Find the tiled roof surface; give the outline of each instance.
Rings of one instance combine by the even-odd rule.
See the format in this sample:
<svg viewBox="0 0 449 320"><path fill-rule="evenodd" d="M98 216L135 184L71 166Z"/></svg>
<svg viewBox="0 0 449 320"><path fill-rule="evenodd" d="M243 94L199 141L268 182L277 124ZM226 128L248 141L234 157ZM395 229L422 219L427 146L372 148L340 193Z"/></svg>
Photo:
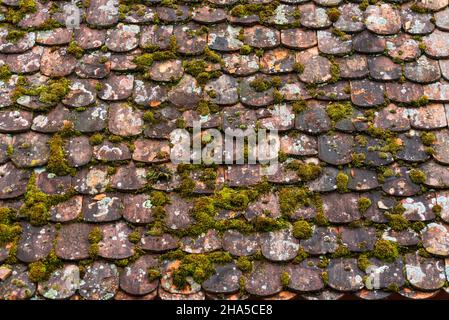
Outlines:
<svg viewBox="0 0 449 320"><path fill-rule="evenodd" d="M397 293L408 298L430 298L449 289L449 139L449 0L402 1L350 0L211 0L207 1L137 0L83 0L75 7L66 1L2 0L0 15L0 299L242 299L260 297L271 299L338 299L348 292L364 299L381 299ZM226 129L278 129L280 137L280 168L276 175L264 176L257 165L176 165L170 161L170 133L177 128L191 128L195 120L201 120L204 127ZM79 10L82 24L73 29L75 14ZM203 144L211 141L204 133Z"/></svg>

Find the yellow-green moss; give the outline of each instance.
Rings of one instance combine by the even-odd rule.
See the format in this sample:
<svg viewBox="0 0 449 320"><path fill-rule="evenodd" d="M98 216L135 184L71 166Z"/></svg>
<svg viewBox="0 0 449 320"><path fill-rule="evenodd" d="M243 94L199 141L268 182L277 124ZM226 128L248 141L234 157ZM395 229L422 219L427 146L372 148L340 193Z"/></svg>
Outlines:
<svg viewBox="0 0 449 320"><path fill-rule="evenodd" d="M252 47L248 45L244 44L246 45L243 45L240 49L240 54L243 55L247 55L251 53L252 51Z"/></svg>
<svg viewBox="0 0 449 320"><path fill-rule="evenodd" d="M333 7L326 10L326 12L328 16L330 21L335 22L338 20L341 14L337 7Z"/></svg>
<svg viewBox="0 0 449 320"><path fill-rule="evenodd" d="M18 42L21 39L27 34L27 32L22 30L13 29L9 29L6 38L6 40L11 42L14 43Z"/></svg>
<svg viewBox="0 0 449 320"><path fill-rule="evenodd" d="M285 271L283 271L280 276L280 281L283 287L286 288L287 288L290 282L290 275Z"/></svg>
<svg viewBox="0 0 449 320"><path fill-rule="evenodd" d="M293 66L293 70L299 74L302 74L304 72L304 68L305 68L303 64L299 62L295 62Z"/></svg>
<svg viewBox="0 0 449 320"><path fill-rule="evenodd" d="M369 208L372 204L371 200L370 199L365 197L362 197L358 199L358 209L360 213L365 213Z"/></svg>
<svg viewBox="0 0 449 320"><path fill-rule="evenodd" d="M402 231L408 229L408 228L410 224L408 220L401 215L403 214L385 214L385 215L389 221L388 224L392 230L397 231Z"/></svg>
<svg viewBox="0 0 449 320"><path fill-rule="evenodd" d="M249 257L243 256L242 256L238 258L236 264L239 269L243 272L251 272L252 270L252 263L250 259L247 258Z"/></svg>
<svg viewBox="0 0 449 320"><path fill-rule="evenodd" d="M136 244L140 242L141 237L140 232L136 229L135 228L128 236L128 240L132 243Z"/></svg>
<svg viewBox="0 0 449 320"><path fill-rule="evenodd" d="M173 282L176 287L180 288L184 288L187 283L186 277L192 277L194 281L201 283L215 273L214 264L222 264L231 262L233 260L230 254L226 252L219 251L206 254L192 254L186 255L182 258L178 269L174 270L173 275Z"/></svg>
<svg viewBox="0 0 449 320"><path fill-rule="evenodd" d="M91 244L95 244L99 243L102 239L103 238L103 234L100 228L99 227L95 227L89 232L88 239Z"/></svg>
<svg viewBox="0 0 449 320"><path fill-rule="evenodd" d="M9 69L8 65L5 64L5 65L0 66L0 80L5 81L9 80L12 74L10 70Z"/></svg>
<svg viewBox="0 0 449 320"><path fill-rule="evenodd" d="M303 101L301 98L301 100L295 101L292 105L292 109L295 114L299 114L306 110L307 108L307 104L304 99Z"/></svg>
<svg viewBox="0 0 449 320"><path fill-rule="evenodd" d="M149 280L149 281L153 281L159 279L161 277L161 273L158 269L154 268L149 268L147 272Z"/></svg>
<svg viewBox="0 0 449 320"><path fill-rule="evenodd" d="M435 143L437 139L436 138L435 134L431 132L422 132L421 137L420 135L422 143L427 146L430 146Z"/></svg>
<svg viewBox="0 0 449 320"><path fill-rule="evenodd" d="M418 169L411 169L409 173L409 176L412 181L413 182L417 184L421 184L425 182L426 180L426 176L424 172Z"/></svg>
<svg viewBox="0 0 449 320"><path fill-rule="evenodd" d="M45 264L41 261L36 261L38 262L33 262L28 265L28 271L29 279L33 282L38 282L46 280L47 274L47 269Z"/></svg>
<svg viewBox="0 0 449 320"><path fill-rule="evenodd" d="M392 262L393 261L399 256L399 253L398 248L396 243L387 240L382 239L378 240L377 240L374 246L373 255L377 258L383 260Z"/></svg>
<svg viewBox="0 0 449 320"><path fill-rule="evenodd" d="M67 53L68 53L74 56L78 59L82 57L84 53L84 49L80 47L76 41L71 41L67 49Z"/></svg>
<svg viewBox="0 0 449 320"><path fill-rule="evenodd" d="M332 255L333 258L337 258L348 257L351 253L347 246L342 245L340 244Z"/></svg>
<svg viewBox="0 0 449 320"><path fill-rule="evenodd" d="M104 138L104 136L100 133L94 133L89 139L91 145L96 146L94 145L99 145L103 142Z"/></svg>
<svg viewBox="0 0 449 320"><path fill-rule="evenodd" d="M343 119L345 119L351 117L353 110L351 103L347 102L345 103L333 103L329 104L326 108L326 111L328 115L333 122L337 122Z"/></svg>
<svg viewBox="0 0 449 320"><path fill-rule="evenodd" d="M62 138L59 134L54 134L48 142L49 148L49 156L47 166L47 171L54 173L60 176L69 175L74 175L76 172L75 168L70 167L66 158L65 153L63 148L64 142Z"/></svg>
<svg viewBox="0 0 449 320"><path fill-rule="evenodd" d="M256 78L250 82L250 87L254 89L257 92L262 92L267 90L271 88L272 86L272 84L270 80L262 78L263 77L258 77Z"/></svg>
<svg viewBox="0 0 449 320"><path fill-rule="evenodd" d="M359 269L365 272L367 269L371 264L370 262L367 254L361 254L358 258L357 262Z"/></svg>
<svg viewBox="0 0 449 320"><path fill-rule="evenodd" d="M303 239L307 239L311 237L313 232L312 226L307 221L303 220L299 220L293 223L293 236L296 238Z"/></svg>
<svg viewBox="0 0 449 320"><path fill-rule="evenodd" d="M5 20L11 23L16 24L22 20L27 14L36 12L37 8L37 6L35 0L20 0L18 4L18 7L8 7L6 12L5 15Z"/></svg>
<svg viewBox="0 0 449 320"><path fill-rule="evenodd" d="M298 175L301 179L304 182L313 180L319 177L322 171L322 170L321 166L313 163L305 163L298 161L293 161L287 165L288 169L296 171Z"/></svg>
<svg viewBox="0 0 449 320"><path fill-rule="evenodd" d="M147 122L152 123L156 120L155 119L154 115L152 111L145 111L143 115L143 120Z"/></svg>
<svg viewBox="0 0 449 320"><path fill-rule="evenodd" d="M349 177L343 172L341 171L337 174L336 179L336 186L338 191L341 192L346 192L348 191L348 187Z"/></svg>
<svg viewBox="0 0 449 320"><path fill-rule="evenodd" d="M298 264L305 260L309 255L305 250L303 247L299 247L296 257L293 259L293 263Z"/></svg>
<svg viewBox="0 0 449 320"><path fill-rule="evenodd" d="M279 202L281 213L284 215L289 216L294 213L294 212L300 205L309 206L313 205L313 201L312 193L308 189L304 188L294 187L289 188L284 188L280 189L279 194Z"/></svg>

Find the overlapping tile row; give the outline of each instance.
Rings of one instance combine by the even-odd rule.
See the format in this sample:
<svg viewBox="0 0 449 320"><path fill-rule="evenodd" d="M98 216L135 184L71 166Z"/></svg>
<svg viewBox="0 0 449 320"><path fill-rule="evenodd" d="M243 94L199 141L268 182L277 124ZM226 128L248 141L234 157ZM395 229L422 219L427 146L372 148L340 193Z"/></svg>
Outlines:
<svg viewBox="0 0 449 320"><path fill-rule="evenodd" d="M147 1L81 0L76 7L66 1L2 0L0 12L0 299L254 299L339 299L349 292L363 299L384 299L395 293L413 299L431 298L442 291L448 291L449 267L449 13L448 0L407 1L271 0ZM276 129L279 133L279 172L265 176L260 165L175 165L169 157L174 145L172 131L178 128L191 129L198 120L206 131L201 134L203 146L211 142L210 128L224 130Z"/></svg>

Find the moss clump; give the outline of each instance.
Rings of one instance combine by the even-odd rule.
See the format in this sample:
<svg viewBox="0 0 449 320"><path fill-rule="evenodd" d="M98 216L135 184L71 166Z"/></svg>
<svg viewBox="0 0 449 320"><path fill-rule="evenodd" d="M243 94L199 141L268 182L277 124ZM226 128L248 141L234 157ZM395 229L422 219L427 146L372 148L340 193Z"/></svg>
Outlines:
<svg viewBox="0 0 449 320"><path fill-rule="evenodd" d="M252 47L248 45L243 45L240 49L240 54L245 55L247 55L251 53L252 51Z"/></svg>
<svg viewBox="0 0 449 320"><path fill-rule="evenodd" d="M313 163L303 163L299 161L293 161L287 165L288 169L296 171L298 175L301 179L304 182L313 180L319 177L322 171L322 170L321 166Z"/></svg>
<svg viewBox="0 0 449 320"><path fill-rule="evenodd" d="M293 66L293 70L298 73L301 74L304 72L304 68L305 68L303 64L299 62L295 62Z"/></svg>
<svg viewBox="0 0 449 320"><path fill-rule="evenodd" d="M328 226L329 224L329 222L326 216L323 211L318 211L317 214L314 219L315 223L320 226Z"/></svg>
<svg viewBox="0 0 449 320"><path fill-rule="evenodd" d="M337 174L336 178L336 182L337 190L342 193L348 191L348 185L349 179L348 175L347 175L341 171Z"/></svg>
<svg viewBox="0 0 449 320"><path fill-rule="evenodd" d="M328 8L326 12L328 16L330 21L335 22L338 20L341 14L337 7L333 7L335 8Z"/></svg>
<svg viewBox="0 0 449 320"><path fill-rule="evenodd" d="M399 292L400 288L396 283L391 283L387 286L386 290L390 292L395 292L395 293Z"/></svg>
<svg viewBox="0 0 449 320"><path fill-rule="evenodd" d="M244 256L242 256L237 259L237 267L243 272L251 272L252 270L252 264L251 260Z"/></svg>
<svg viewBox="0 0 449 320"><path fill-rule="evenodd" d="M5 14L5 19L6 21L11 23L16 24L22 20L27 14L36 12L37 8L36 2L33 0L22 0L18 2L18 7L8 7L8 8Z"/></svg>
<svg viewBox="0 0 449 320"><path fill-rule="evenodd" d="M437 139L436 138L435 134L431 132L423 132L420 137L423 144L427 146L430 146L435 143Z"/></svg>
<svg viewBox="0 0 449 320"><path fill-rule="evenodd" d="M326 111L328 115L333 122L337 122L344 119L349 118L352 114L353 110L350 102L347 103L332 103L327 106Z"/></svg>
<svg viewBox="0 0 449 320"><path fill-rule="evenodd" d="M76 41L71 41L67 49L67 53L68 53L74 56L78 59L82 57L84 53L84 49L80 47Z"/></svg>
<svg viewBox="0 0 449 320"><path fill-rule="evenodd" d="M329 280L329 276L327 271L325 271L321 273L321 276L324 284L327 284Z"/></svg>
<svg viewBox="0 0 449 320"><path fill-rule="evenodd" d="M280 278L281 283L284 288L287 288L290 282L290 275L286 272L285 271L281 273Z"/></svg>
<svg viewBox="0 0 449 320"><path fill-rule="evenodd" d="M293 223L293 236L296 238L303 239L307 239L311 237L313 232L313 230L311 226L307 221L303 220L300 220Z"/></svg>
<svg viewBox="0 0 449 320"><path fill-rule="evenodd" d="M348 257L351 253L347 246L341 245L340 244L332 255L333 258L337 258Z"/></svg>
<svg viewBox="0 0 449 320"><path fill-rule="evenodd" d="M230 188L225 187L217 193L216 198L217 196L216 206L224 209L233 210L244 210L247 206L249 202L249 198L247 192L239 192Z"/></svg>
<svg viewBox="0 0 449 320"><path fill-rule="evenodd" d="M52 79L44 86L38 87L39 95L39 101L50 104L55 104L59 102L69 93L70 89L69 90L70 81L64 77L59 79Z"/></svg>
<svg viewBox="0 0 449 320"><path fill-rule="evenodd" d="M5 81L9 80L12 74L10 70L9 69L8 65L5 64L0 67L0 80Z"/></svg>
<svg viewBox="0 0 449 320"><path fill-rule="evenodd" d="M427 96L424 95L422 96L416 100L413 101L409 104L413 107L422 107L428 104L429 102L429 100Z"/></svg>
<svg viewBox="0 0 449 320"><path fill-rule="evenodd" d="M431 12L426 8L421 6L417 3L416 2L414 3L410 6L410 8L413 12L420 13L426 13Z"/></svg>
<svg viewBox="0 0 449 320"><path fill-rule="evenodd" d="M365 197L362 197L358 199L358 209L360 213L365 213L372 204L372 201L369 199Z"/></svg>
<svg viewBox="0 0 449 320"><path fill-rule="evenodd" d="M201 283L215 273L214 264L219 264L228 263L233 260L229 253L225 252L213 252L209 254L192 254L186 255L182 258L178 269L174 270L173 275L173 282L175 286L179 288L183 288L186 286L188 277L192 277L197 283Z"/></svg>
<svg viewBox="0 0 449 320"><path fill-rule="evenodd" d="M21 30L10 29L9 31L8 29L8 33L6 37L6 40L11 42L14 43L18 42L21 39L27 34L25 31Z"/></svg>
<svg viewBox="0 0 449 320"><path fill-rule="evenodd" d="M425 223L421 221L416 221L412 223L411 222L410 228L416 232L418 233L426 227Z"/></svg>
<svg viewBox="0 0 449 320"><path fill-rule="evenodd" d="M128 236L128 240L132 243L136 244L140 242L141 237L140 232L136 229L135 228Z"/></svg>
<svg viewBox="0 0 449 320"><path fill-rule="evenodd" d="M14 241L21 234L22 230L20 225L19 224L15 224L11 225L2 223L1 225L0 223L0 245L1 245Z"/></svg>
<svg viewBox="0 0 449 320"><path fill-rule="evenodd" d="M104 136L100 133L94 133L89 139L90 144L94 146L96 145L100 145L104 140Z"/></svg>
<svg viewBox="0 0 449 320"><path fill-rule="evenodd" d="M48 142L49 148L49 156L48 160L47 169L49 172L57 174L58 176L73 175L76 173L76 170L68 165L68 161L65 157L65 153L63 147L64 142L62 138L59 134L55 134Z"/></svg>
<svg viewBox="0 0 449 320"><path fill-rule="evenodd" d="M421 184L425 182L426 180L426 176L424 172L420 170L416 169L411 169L409 173L409 176L412 181L413 182L417 184Z"/></svg>
<svg viewBox="0 0 449 320"><path fill-rule="evenodd" d="M33 282L38 282L43 281L46 279L47 275L47 270L46 266L43 262L39 261L31 263L28 266L29 275L29 279Z"/></svg>
<svg viewBox="0 0 449 320"><path fill-rule="evenodd" d="M432 212L436 214L434 215L440 216L443 208L442 207L441 205L437 204L432 207Z"/></svg>
<svg viewBox="0 0 449 320"><path fill-rule="evenodd" d="M153 191L150 197L152 205L157 206L164 206L164 205L169 203L169 199L165 193L160 191Z"/></svg>
<svg viewBox="0 0 449 320"><path fill-rule="evenodd" d="M250 82L250 87L254 89L257 92L263 92L271 88L272 86L272 84L270 80L262 78L263 77L258 77L256 78Z"/></svg>
<svg viewBox="0 0 449 320"><path fill-rule="evenodd" d="M381 240L376 241L375 245L374 246L373 255L378 259L387 261L392 262L398 257L399 253L398 248L396 243L386 240L381 239Z"/></svg>
<svg viewBox="0 0 449 320"><path fill-rule="evenodd" d="M365 254L361 254L358 258L357 262L359 269L365 272L371 264L369 260L367 255Z"/></svg>
<svg viewBox="0 0 449 320"><path fill-rule="evenodd" d="M150 123L154 123L155 121L155 117L152 111L147 111L145 112L144 112L143 116L143 120Z"/></svg>
<svg viewBox="0 0 449 320"><path fill-rule="evenodd" d="M395 231L402 231L408 229L409 225L410 225L409 221L402 216L402 214L387 214L385 215L389 221L388 224L391 229Z"/></svg>
<svg viewBox="0 0 449 320"><path fill-rule="evenodd" d="M189 74L193 76L197 80L200 85L204 84L212 79L217 78L221 75L221 72L216 70L214 71L210 70L208 63L204 60L195 59L197 60L184 61L183 63L184 71Z"/></svg>
<svg viewBox="0 0 449 320"><path fill-rule="evenodd" d="M260 217L257 217L253 220L254 230L258 232L269 232L277 230L282 229L288 226L287 222L281 219L271 219L273 218L258 216Z"/></svg>
<svg viewBox="0 0 449 320"><path fill-rule="evenodd" d="M309 190L305 188L294 187L292 188L284 188L280 189L279 194L279 202L281 213L286 216L291 216L298 207L302 205L307 206L311 206L313 203L313 199L312 194Z"/></svg>
<svg viewBox="0 0 449 320"><path fill-rule="evenodd" d="M102 239L103 238L103 234L100 228L98 227L93 227L88 236L88 239L91 244L95 244L99 243Z"/></svg>
<svg viewBox="0 0 449 320"><path fill-rule="evenodd" d="M149 268L147 272L149 280L149 281L153 281L159 279L161 277L161 273L158 269L154 268Z"/></svg>
<svg viewBox="0 0 449 320"><path fill-rule="evenodd" d="M294 264L298 264L305 260L309 255L305 250L303 247L300 247L296 256L293 261Z"/></svg>
<svg viewBox="0 0 449 320"><path fill-rule="evenodd" d="M295 101L292 105L292 109L295 114L299 114L303 112L307 109L307 102L306 104L305 100L297 100L299 101Z"/></svg>
<svg viewBox="0 0 449 320"><path fill-rule="evenodd" d="M229 12L231 16L238 17L246 17L252 15L257 15L262 22L266 22L274 13L277 6L277 1L274 1L270 3L262 3L240 4L233 7Z"/></svg>

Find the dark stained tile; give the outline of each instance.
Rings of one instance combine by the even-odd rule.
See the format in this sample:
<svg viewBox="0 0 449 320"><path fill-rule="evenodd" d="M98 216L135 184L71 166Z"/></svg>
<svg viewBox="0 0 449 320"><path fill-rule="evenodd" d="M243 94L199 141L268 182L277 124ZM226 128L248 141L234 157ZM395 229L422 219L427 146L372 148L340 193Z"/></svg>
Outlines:
<svg viewBox="0 0 449 320"><path fill-rule="evenodd" d="M47 163L49 156L49 148L47 144L49 136L43 134L31 132L23 133L14 136L13 141L13 152L11 156L11 160L16 166L20 168L41 166Z"/></svg>
<svg viewBox="0 0 449 320"><path fill-rule="evenodd" d="M293 259L297 254L299 247L299 241L293 237L292 230L290 229L282 229L284 230L270 232L261 235L260 241L262 254L269 260L274 261L287 261Z"/></svg>
<svg viewBox="0 0 449 320"><path fill-rule="evenodd" d="M382 190L390 195L399 196L411 196L416 194L420 191L420 187L417 184L413 183L409 176L410 169L409 171L406 167L402 167L398 165L394 165L390 168L393 170L393 176L385 178L385 182L382 186Z"/></svg>
<svg viewBox="0 0 449 320"><path fill-rule="evenodd" d="M441 77L440 69L437 60L429 59L425 55L421 55L416 61L406 63L404 70L404 76L408 79L415 82L422 83L428 83L433 82L437 80Z"/></svg>
<svg viewBox="0 0 449 320"><path fill-rule="evenodd" d="M54 300L58 300L67 299L74 295L78 289L80 284L80 274L78 266L71 264L67 265L64 265L63 268L53 271L50 276L48 280L39 283L38 288L38 292L44 297L48 299Z"/></svg>
<svg viewBox="0 0 449 320"><path fill-rule="evenodd" d="M227 294L235 292L239 290L239 280L242 274L242 273L233 262L228 264L216 266L216 271L213 275L203 282L202 286L207 292L211 292L217 294Z"/></svg>
<svg viewBox="0 0 449 320"><path fill-rule="evenodd" d="M132 243L128 240L128 236L131 232L131 229L123 222L116 222L118 223L103 225L101 228L103 235L102 240L98 243L99 247L98 255L104 258L111 259L123 259L131 257L135 251Z"/></svg>
<svg viewBox="0 0 449 320"><path fill-rule="evenodd" d="M157 257L157 256L148 255L144 255L139 258L134 262L128 265L120 274L120 288L129 294L136 295L140 296L145 295L155 290L158 286L159 279L150 281L147 275L148 269L153 268L157 268L159 263Z"/></svg>
<svg viewBox="0 0 449 320"><path fill-rule="evenodd" d="M320 159L328 163L335 165L339 165L348 163L352 161L351 155L353 148L354 141L352 136L347 134L340 133L336 133L332 135L321 135L318 139L318 155Z"/></svg>
<svg viewBox="0 0 449 320"><path fill-rule="evenodd" d="M376 106L381 104L385 102L384 94L385 86L381 83L368 80L355 80L350 82L351 96L351 101L356 105L362 107L371 107Z"/></svg>
<svg viewBox="0 0 449 320"><path fill-rule="evenodd" d="M9 199L14 198L21 195L25 193L29 178L30 178L30 172L25 170L17 169L10 161L0 166L0 199Z"/></svg>
<svg viewBox="0 0 449 320"><path fill-rule="evenodd" d="M282 270L282 266L278 264L275 264L267 262L255 262L254 264L252 273L246 278L245 284L245 288L247 292L253 295L258 296L269 296L278 293L282 290L282 286L280 278Z"/></svg>
<svg viewBox="0 0 449 320"><path fill-rule="evenodd" d="M22 223L22 233L20 241L17 247L17 258L24 262L32 262L37 261L45 258L49 254L51 250L53 245L53 241L55 237L55 231L54 226L50 225L39 227L35 227L28 223Z"/></svg>
<svg viewBox="0 0 449 320"><path fill-rule="evenodd" d="M119 194L100 194L100 195L88 197L87 196L83 198L83 207L82 211L83 215L85 221L92 222L103 222L114 221L120 219L124 209L122 200Z"/></svg>
<svg viewBox="0 0 449 320"><path fill-rule="evenodd" d="M23 300L28 299L33 296L36 290L36 286L29 278L28 273L24 265L15 265L12 269L11 275L4 281L2 281L2 285L0 287L0 299L5 300Z"/></svg>
<svg viewBox="0 0 449 320"><path fill-rule="evenodd" d="M338 246L337 239L337 230L334 228L314 227L313 233L311 238L305 240L301 240L300 245L307 252L313 255L320 255L328 253L332 253L335 252Z"/></svg>
<svg viewBox="0 0 449 320"><path fill-rule="evenodd" d="M347 223L358 220L361 216L357 205L359 197L358 194L352 193L341 194L335 193L329 193L321 196L323 203L323 209L324 213L328 220L332 223Z"/></svg>
<svg viewBox="0 0 449 320"><path fill-rule="evenodd" d="M414 253L405 255L405 270L407 279L413 287L426 291L439 289L443 286L446 279L444 272L444 261L440 259L432 258L424 258Z"/></svg>
<svg viewBox="0 0 449 320"><path fill-rule="evenodd" d="M81 282L79 292L82 297L88 300L109 300L113 298L119 287L119 273L116 266L112 263L100 262L94 262L93 264L86 267L86 272Z"/></svg>
<svg viewBox="0 0 449 320"><path fill-rule="evenodd" d="M146 235L142 237L139 244L142 249L151 251L156 252L162 252L178 248L178 239L175 237L167 233L160 236L156 236Z"/></svg>
<svg viewBox="0 0 449 320"><path fill-rule="evenodd" d="M358 268L357 264L357 260L353 258L339 258L333 259L330 262L327 270L329 279L329 286L334 289L340 291L344 292L349 291L349 292L358 290L364 287L363 279L363 275L362 271Z"/></svg>
<svg viewBox="0 0 449 320"><path fill-rule="evenodd" d="M312 292L317 291L321 289L325 286L322 276L323 269L316 266L319 261L318 259L307 259L298 264L289 264L286 268L286 272L290 275L290 280L288 288L294 291L305 292Z"/></svg>

